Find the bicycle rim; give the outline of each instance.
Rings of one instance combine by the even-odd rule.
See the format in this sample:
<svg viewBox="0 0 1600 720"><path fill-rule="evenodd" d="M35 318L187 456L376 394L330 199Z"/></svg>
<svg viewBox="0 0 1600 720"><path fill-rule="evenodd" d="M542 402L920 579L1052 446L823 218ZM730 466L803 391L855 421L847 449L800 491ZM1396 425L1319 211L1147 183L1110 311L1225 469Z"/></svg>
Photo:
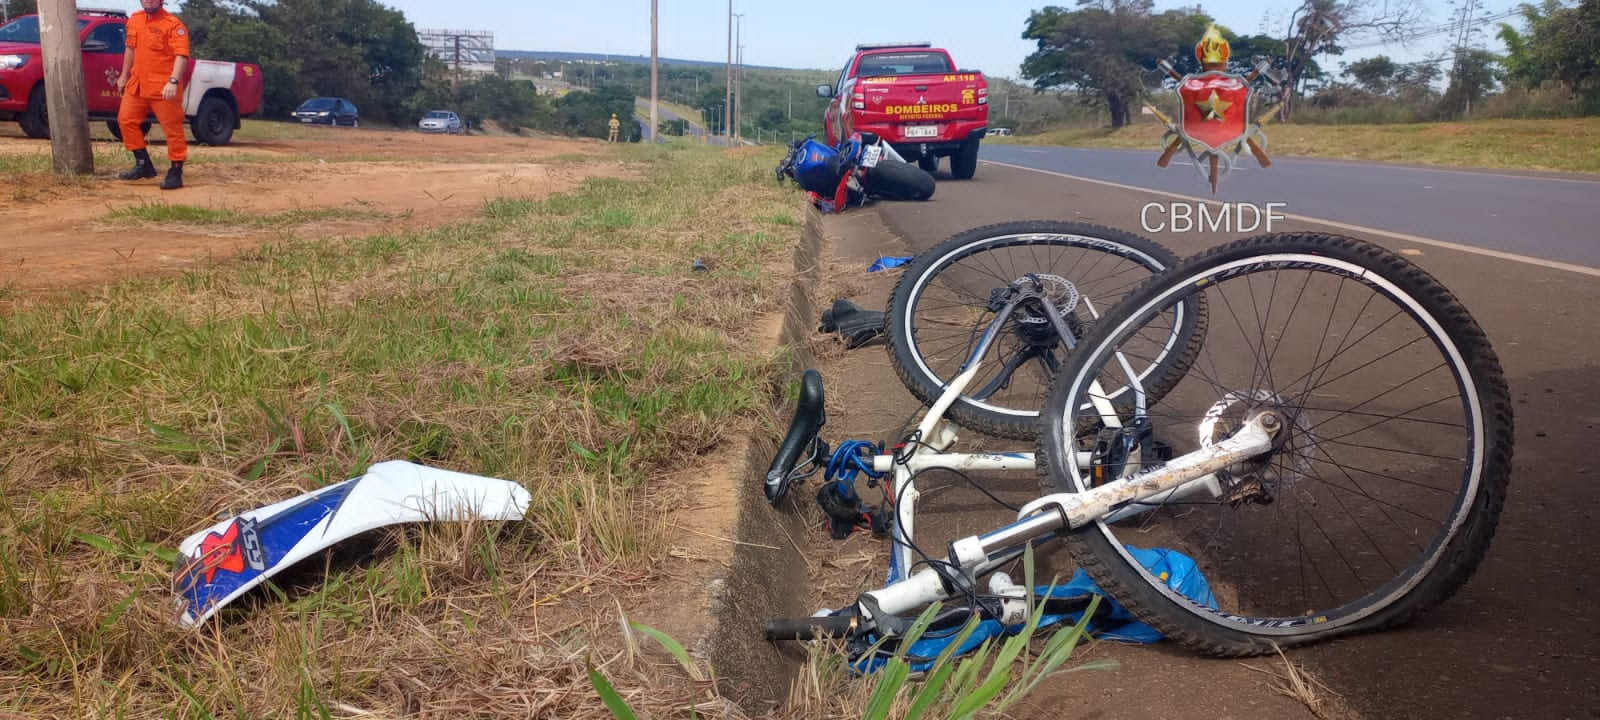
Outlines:
<svg viewBox="0 0 1600 720"><path fill-rule="evenodd" d="M1220 477L1220 493L1170 503L1156 497L1123 520L1096 523L1068 538L1088 573L1123 594L1146 620L1187 644L1215 654L1250 654L1331 635L1400 623L1448 596L1466 580L1487 548L1508 480L1510 448L1510 402L1496 358L1470 316L1435 280L1397 256L1349 238L1309 235L1250 239L1213 250L1132 294L1063 370L1052 395L1040 460L1056 489L1075 493L1089 488L1088 474L1074 459L1081 413L1063 411L1089 400L1091 381L1110 387L1125 375L1120 358L1139 355L1139 335L1149 321L1185 298L1204 295L1211 320L1187 374L1147 413L1159 439L1181 454L1222 439L1254 409L1272 409L1289 420L1282 444L1260 461L1237 466ZM1197 603L1135 563L1126 546L1174 549L1194 560L1213 591L1213 603Z"/></svg>
<svg viewBox="0 0 1600 720"><path fill-rule="evenodd" d="M905 385L925 403L934 402L967 361L985 327L992 321L991 293L1031 273L1044 278L1046 287L1075 290L1080 300L1065 320L1082 336L1128 292L1175 262L1172 254L1151 241L1096 226L1039 221L1005 224L968 231L932 250L912 265L894 292L889 330L892 359ZM1054 373L1069 352L1037 307L1019 308L982 361L983 367L948 413L959 423L1001 437L1032 439L1037 436L1039 409L1048 394ZM1176 351L1179 338L1175 333L1167 350Z"/></svg>

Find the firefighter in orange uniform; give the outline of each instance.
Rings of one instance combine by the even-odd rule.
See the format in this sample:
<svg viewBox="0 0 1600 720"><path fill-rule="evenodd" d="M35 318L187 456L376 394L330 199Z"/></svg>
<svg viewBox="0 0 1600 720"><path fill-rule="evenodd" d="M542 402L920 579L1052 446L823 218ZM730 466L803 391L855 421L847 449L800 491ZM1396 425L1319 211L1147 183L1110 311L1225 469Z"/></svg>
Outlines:
<svg viewBox="0 0 1600 720"><path fill-rule="evenodd" d="M118 120L125 147L135 155L135 167L118 174L119 179L131 180L155 177L157 173L148 155L145 137L139 126L152 110L164 131L171 168L160 186L164 190L182 188L182 171L187 149L183 125L185 118L182 103L182 78L190 58L189 36L185 24L163 8L164 0L139 0L144 13L134 13L126 22L126 48L122 71L116 83L122 96Z"/></svg>

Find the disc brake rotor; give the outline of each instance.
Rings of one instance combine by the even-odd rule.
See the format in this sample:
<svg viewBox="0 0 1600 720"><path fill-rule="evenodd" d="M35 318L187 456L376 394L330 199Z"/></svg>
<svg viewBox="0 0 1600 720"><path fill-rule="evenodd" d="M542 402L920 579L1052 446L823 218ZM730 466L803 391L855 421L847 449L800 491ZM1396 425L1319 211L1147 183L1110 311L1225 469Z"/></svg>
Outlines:
<svg viewBox="0 0 1600 720"><path fill-rule="evenodd" d="M1021 287L1023 298L1044 298L1049 300L1057 315L1076 336L1081 336L1081 325L1074 311L1080 299L1080 292L1072 282L1058 275L1037 273L1020 279L1015 285ZM1030 342L1048 347L1057 344L1055 327L1042 302L1025 302L1018 304L1014 317L1018 323L1017 329L1022 336ZM1036 282L1027 282L1030 278Z"/></svg>

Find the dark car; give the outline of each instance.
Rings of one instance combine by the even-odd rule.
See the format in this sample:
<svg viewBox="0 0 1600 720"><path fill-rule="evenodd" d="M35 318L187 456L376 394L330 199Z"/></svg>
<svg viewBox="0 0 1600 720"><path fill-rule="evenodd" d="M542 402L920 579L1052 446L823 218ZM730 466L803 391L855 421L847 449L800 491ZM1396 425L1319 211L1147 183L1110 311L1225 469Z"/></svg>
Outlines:
<svg viewBox="0 0 1600 720"><path fill-rule="evenodd" d="M359 127L359 114L355 105L344 98L330 97L316 97L303 102L291 115L301 123L310 124L347 125L353 127Z"/></svg>

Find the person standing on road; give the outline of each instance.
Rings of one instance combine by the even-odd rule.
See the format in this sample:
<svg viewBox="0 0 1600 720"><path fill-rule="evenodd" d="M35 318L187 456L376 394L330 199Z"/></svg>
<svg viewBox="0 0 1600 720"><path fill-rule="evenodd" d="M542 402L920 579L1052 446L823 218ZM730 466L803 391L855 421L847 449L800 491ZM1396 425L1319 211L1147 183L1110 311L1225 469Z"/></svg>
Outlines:
<svg viewBox="0 0 1600 720"><path fill-rule="evenodd" d="M612 113L608 124L609 128L608 142L617 142L619 134L620 124L616 114Z"/></svg>
<svg viewBox="0 0 1600 720"><path fill-rule="evenodd" d="M183 125L185 118L182 103L182 77L190 58L189 36L185 24L163 8L164 0L139 0L144 13L134 13L126 22L126 47L122 71L115 83L122 97L117 120L125 147L135 155L135 167L118 174L119 179L132 180L155 177L157 173L148 155L146 139L140 125L153 110L164 133L171 167L160 186L163 190L182 188L182 171L187 149Z"/></svg>

